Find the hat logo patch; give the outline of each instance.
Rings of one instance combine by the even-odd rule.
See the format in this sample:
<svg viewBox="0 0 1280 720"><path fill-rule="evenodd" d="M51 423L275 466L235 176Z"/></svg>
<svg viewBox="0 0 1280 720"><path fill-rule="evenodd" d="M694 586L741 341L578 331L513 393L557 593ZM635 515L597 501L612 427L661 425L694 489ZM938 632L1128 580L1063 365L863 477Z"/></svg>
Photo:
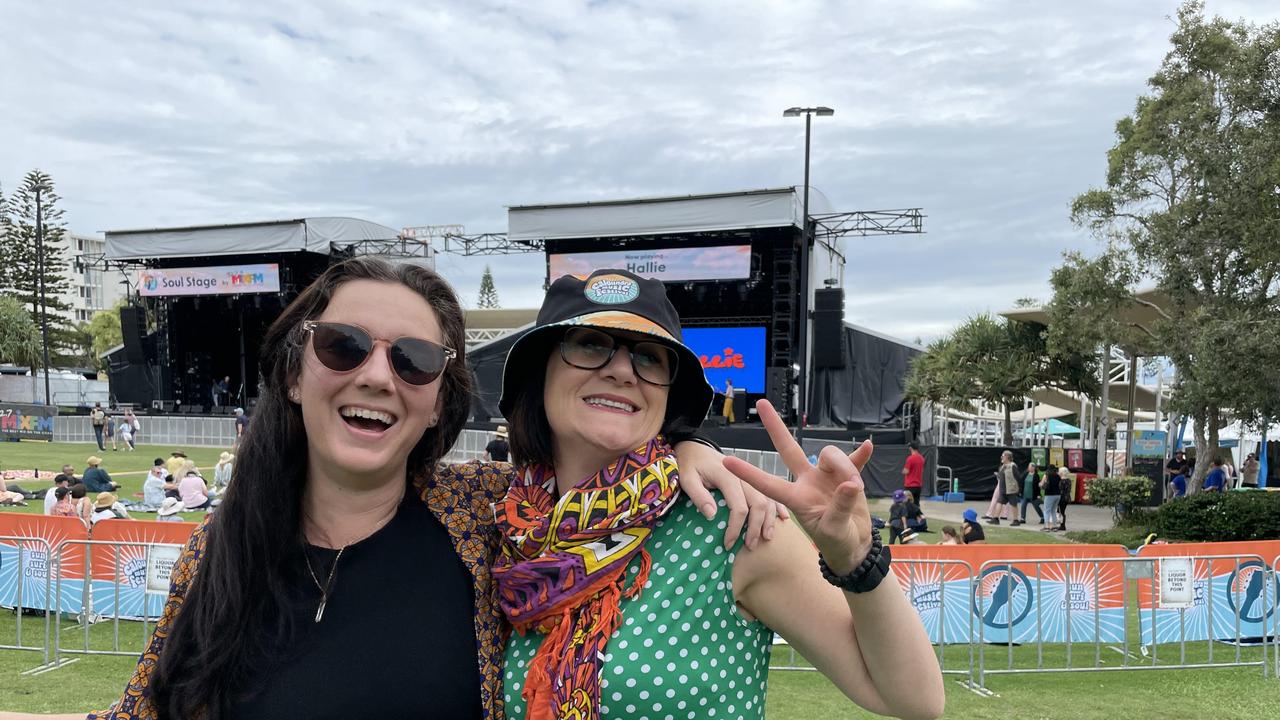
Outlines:
<svg viewBox="0 0 1280 720"><path fill-rule="evenodd" d="M593 303L612 305L628 303L638 298L640 291L638 283L632 279L621 275L611 274L596 277L584 289L584 296Z"/></svg>

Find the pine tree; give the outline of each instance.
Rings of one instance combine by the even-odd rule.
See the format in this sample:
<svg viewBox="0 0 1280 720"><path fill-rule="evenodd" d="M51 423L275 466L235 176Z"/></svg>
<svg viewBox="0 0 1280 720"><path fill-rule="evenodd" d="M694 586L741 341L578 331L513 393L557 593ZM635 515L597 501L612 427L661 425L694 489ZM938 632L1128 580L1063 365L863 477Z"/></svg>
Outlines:
<svg viewBox="0 0 1280 720"><path fill-rule="evenodd" d="M481 309L495 309L500 308L500 303L490 268L487 264L481 279L477 307Z"/></svg>
<svg viewBox="0 0 1280 720"><path fill-rule="evenodd" d="M70 281L64 274L67 267L62 239L65 232L65 225L52 178L40 170L31 170L8 201L4 219L5 249L0 261L5 269L4 284L23 305L28 306L36 326L41 327L41 278L43 278L43 308L48 317L50 349L76 353L74 327L69 319L71 308L60 296L70 290ZM40 195L40 211L43 227L43 240L39 253L37 249L36 217L37 213L36 200L37 189Z"/></svg>

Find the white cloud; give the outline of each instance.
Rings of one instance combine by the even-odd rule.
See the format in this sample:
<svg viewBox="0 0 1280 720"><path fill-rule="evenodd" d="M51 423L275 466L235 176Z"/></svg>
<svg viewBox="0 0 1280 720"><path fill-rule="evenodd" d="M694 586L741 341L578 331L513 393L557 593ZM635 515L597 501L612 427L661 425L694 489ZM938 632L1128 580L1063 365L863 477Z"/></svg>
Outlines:
<svg viewBox="0 0 1280 720"><path fill-rule="evenodd" d="M796 185L802 177L803 124L780 117L783 107L826 103L838 112L814 124L813 181L842 210L921 206L928 215L925 236L849 240L850 320L905 337L936 335L973 312L1007 307L1025 289L1041 287L1063 248L1092 245L1066 218L1070 198L1101 181L1114 122L1129 110L1165 51L1177 0L1061 3L897 2L540 2L338 3L331 0L107 5L90 2L28 3L0 0L0 67L4 67L6 111L0 115L0 181L12 186L30 167L42 167L56 178L72 230L84 231L319 214L351 214L393 226L463 222L471 231L502 231L506 205ZM543 265L526 257L441 259L464 299L473 302L482 267L490 262L504 305L540 302ZM1209 2L1209 11L1264 22L1280 15L1272 1Z"/></svg>

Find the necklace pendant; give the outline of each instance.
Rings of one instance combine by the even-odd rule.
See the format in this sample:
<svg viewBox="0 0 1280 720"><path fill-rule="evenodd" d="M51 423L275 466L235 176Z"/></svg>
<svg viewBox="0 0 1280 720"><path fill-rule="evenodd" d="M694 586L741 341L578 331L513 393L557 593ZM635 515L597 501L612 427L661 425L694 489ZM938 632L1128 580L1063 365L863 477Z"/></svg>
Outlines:
<svg viewBox="0 0 1280 720"><path fill-rule="evenodd" d="M318 607L315 615L314 622L317 623L321 622L322 617L325 609L326 603L326 599L322 599Z"/></svg>

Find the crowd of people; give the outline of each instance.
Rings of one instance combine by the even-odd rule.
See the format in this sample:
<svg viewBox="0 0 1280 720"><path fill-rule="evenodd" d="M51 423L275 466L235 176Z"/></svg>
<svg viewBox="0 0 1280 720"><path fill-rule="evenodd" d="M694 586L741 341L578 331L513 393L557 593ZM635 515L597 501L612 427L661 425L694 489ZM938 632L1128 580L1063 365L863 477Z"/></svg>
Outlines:
<svg viewBox="0 0 1280 720"><path fill-rule="evenodd" d="M213 470L213 482L209 482L202 471L181 450L174 450L168 459L156 458L134 499L121 499L120 494L121 484L113 479L105 467L103 458L96 455L87 458L85 470L77 477L75 465L65 464L54 478L51 488L31 492L9 485L0 476L0 505L26 506L29 500L42 501L44 515L77 518L90 528L102 520L147 518L152 512L159 521L182 521L181 513L213 511L231 483L235 458L231 452L222 452Z"/></svg>

